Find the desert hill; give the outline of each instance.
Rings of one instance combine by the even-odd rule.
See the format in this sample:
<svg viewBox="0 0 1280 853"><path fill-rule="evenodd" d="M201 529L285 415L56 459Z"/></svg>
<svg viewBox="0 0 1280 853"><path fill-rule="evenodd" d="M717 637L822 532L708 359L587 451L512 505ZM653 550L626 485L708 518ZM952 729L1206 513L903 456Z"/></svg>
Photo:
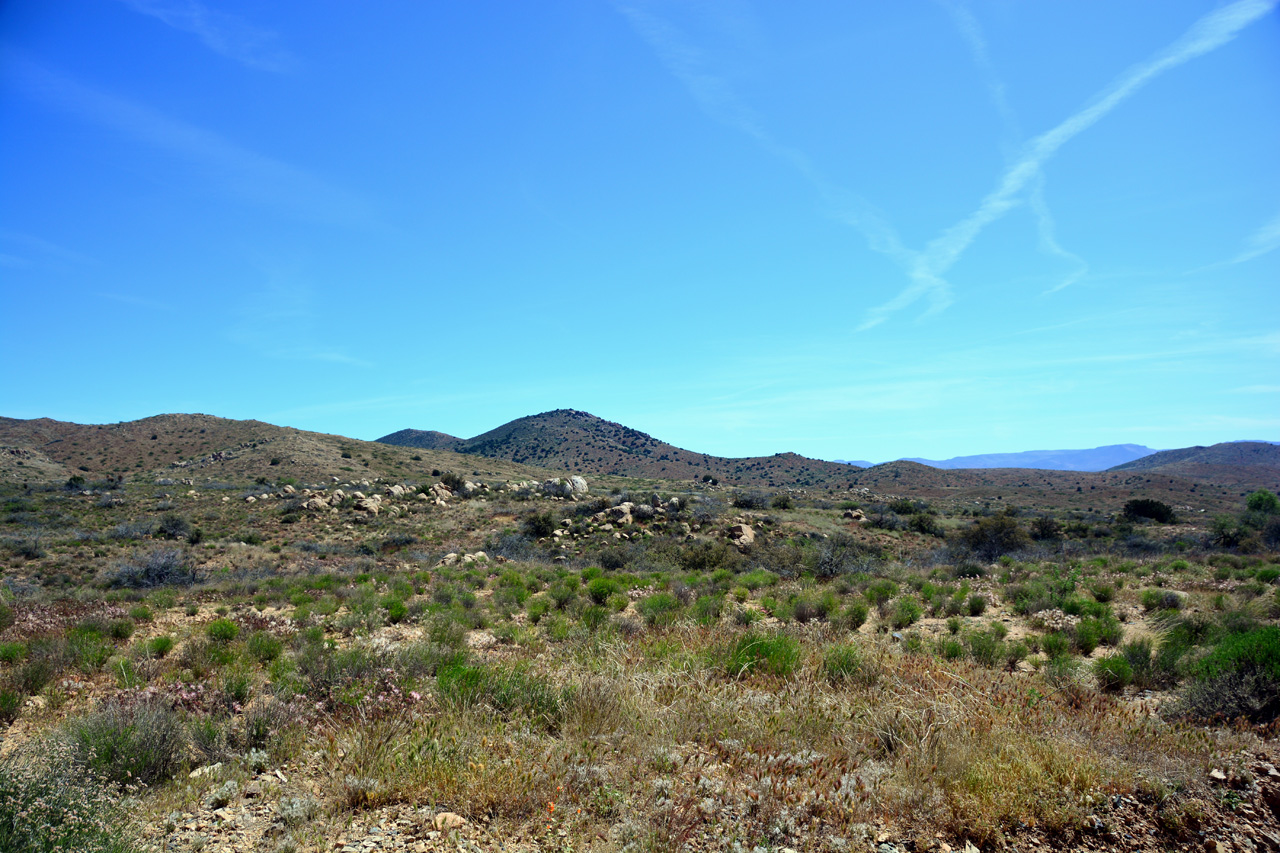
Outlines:
<svg viewBox="0 0 1280 853"><path fill-rule="evenodd" d="M1116 472L1152 472L1243 489L1267 488L1273 490L1280 488L1280 446L1266 442L1242 441L1164 451L1111 468Z"/></svg>
<svg viewBox="0 0 1280 853"><path fill-rule="evenodd" d="M434 431L404 430L377 439L379 443L428 449L442 446L459 452L559 470L593 474L669 480L684 480L710 478L727 483L765 487L836 487L849 485L856 470L842 464L803 457L789 452L766 457L726 458L686 450L661 441L640 431L577 410L561 409L517 419L470 439L459 439Z"/></svg>
<svg viewBox="0 0 1280 853"><path fill-rule="evenodd" d="M446 470L469 476L499 479L535 479L547 473L503 460L464 456L444 450L415 450L269 424L254 420L235 420L200 414L165 414L117 424L85 425L43 418L28 420L0 418L0 481L52 480L80 474L90 480L117 475L243 481L265 476L273 480L288 476L311 482L334 475L344 479L372 477L428 480L434 470Z"/></svg>
<svg viewBox="0 0 1280 853"><path fill-rule="evenodd" d="M940 469L910 461L896 461L866 468L783 453L768 457L726 458L678 448L639 431L577 410L558 410L520 418L470 439L458 439L436 431L402 430L377 440L382 443L428 448L446 445L459 452L594 476L606 475L657 480L703 480L706 476L729 485L760 489L804 488L846 492L850 490L970 503L996 503L1083 510L1119 507L1135 496L1154 498L1189 511L1216 511L1231 504L1237 495L1231 489L1163 471L1093 472L1016 468Z"/></svg>

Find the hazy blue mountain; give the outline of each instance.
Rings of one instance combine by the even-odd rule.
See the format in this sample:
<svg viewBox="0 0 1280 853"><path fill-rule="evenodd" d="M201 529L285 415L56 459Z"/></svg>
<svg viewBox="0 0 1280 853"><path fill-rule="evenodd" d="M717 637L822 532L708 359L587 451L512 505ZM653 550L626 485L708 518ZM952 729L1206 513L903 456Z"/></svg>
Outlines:
<svg viewBox="0 0 1280 853"><path fill-rule="evenodd" d="M1101 471L1151 455L1158 451L1141 445L1124 444L1077 450L1041 450L1007 453L996 453L954 457L946 460L932 460L920 458L910 458L905 460L943 469L1022 468L1079 471ZM871 463L861 462L850 462L861 467L868 467Z"/></svg>

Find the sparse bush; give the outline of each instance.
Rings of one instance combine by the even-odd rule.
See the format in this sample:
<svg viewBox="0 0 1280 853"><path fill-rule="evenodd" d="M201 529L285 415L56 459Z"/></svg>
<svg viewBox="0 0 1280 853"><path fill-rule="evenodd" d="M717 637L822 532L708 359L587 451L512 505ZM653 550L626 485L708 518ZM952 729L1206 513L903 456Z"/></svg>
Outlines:
<svg viewBox="0 0 1280 853"><path fill-rule="evenodd" d="M974 593L969 598L967 603L969 615L973 617L979 617L985 612L987 605L987 599L982 595L978 593Z"/></svg>
<svg viewBox="0 0 1280 853"><path fill-rule="evenodd" d="M1152 588L1143 591L1141 595L1141 603L1146 611L1180 610L1183 603L1182 596L1173 590L1157 589Z"/></svg>
<svg viewBox="0 0 1280 853"><path fill-rule="evenodd" d="M830 646L823 655L822 673L829 682L836 683L841 683L853 680L859 675L862 667L862 656L859 647L852 643Z"/></svg>
<svg viewBox="0 0 1280 853"><path fill-rule="evenodd" d="M679 600L670 593L660 592L645 598L637 603L637 609L647 625L651 627L662 627L672 624L678 616L681 606Z"/></svg>
<svg viewBox="0 0 1280 853"><path fill-rule="evenodd" d="M890 622L894 629L900 630L914 624L923 614L923 609L913 596L902 596L897 599L894 605Z"/></svg>
<svg viewBox="0 0 1280 853"><path fill-rule="evenodd" d="M558 728L572 693L566 689L558 689L545 679L531 675L521 669L503 669L481 666L456 665L441 669L437 676L437 689L443 701L465 707L484 703L500 713L509 714L519 711L549 729Z"/></svg>
<svg viewBox="0 0 1280 853"><path fill-rule="evenodd" d="M725 669L731 677L739 678L758 672L785 677L793 672L800 659L801 652L799 644L795 639L783 634L758 634L754 632L747 632L740 636L730 647L726 655Z"/></svg>
<svg viewBox="0 0 1280 853"><path fill-rule="evenodd" d="M619 591L620 587L617 581L611 578L598 577L589 581L587 585L587 595L594 604L603 606L608 601L609 597Z"/></svg>
<svg viewBox="0 0 1280 853"><path fill-rule="evenodd" d="M1276 494L1265 489L1260 489L1248 495L1246 499L1246 507L1249 511L1269 515L1280 514L1280 498Z"/></svg>
<svg viewBox="0 0 1280 853"><path fill-rule="evenodd" d="M174 639L166 634L152 638L149 642L147 647L150 654L157 658L161 658L168 654L172 649L174 645Z"/></svg>
<svg viewBox="0 0 1280 853"><path fill-rule="evenodd" d="M148 588L164 585L190 585L196 582L196 572L189 564L187 555L181 549L171 548L162 548L143 553L135 553L129 561L118 564L111 578L112 585L135 588Z"/></svg>
<svg viewBox="0 0 1280 853"><path fill-rule="evenodd" d="M1128 659L1124 654L1114 654L1098 659L1093 666L1093 670L1101 688L1105 691L1117 693L1133 681L1133 671Z"/></svg>
<svg viewBox="0 0 1280 853"><path fill-rule="evenodd" d="M189 537L192 531L192 527L189 521L177 513L168 513L162 517L156 528L156 534L162 538L172 540L185 539Z"/></svg>
<svg viewBox="0 0 1280 853"><path fill-rule="evenodd" d="M173 710L158 700L146 700L132 705L110 700L105 706L85 717L69 723L68 734L76 749L79 762L107 780L122 786L139 782L148 785L171 777L183 764L187 743L181 722Z"/></svg>
<svg viewBox="0 0 1280 853"><path fill-rule="evenodd" d="M248 653L262 664L267 664L279 657L283 649L283 642L266 631L256 631L247 639L246 646Z"/></svg>
<svg viewBox="0 0 1280 853"><path fill-rule="evenodd" d="M55 737L31 740L19 746L0 761L0 850L27 853L131 853L139 848L121 828L128 820L120 797L92 771L85 768L70 743Z"/></svg>
<svg viewBox="0 0 1280 853"><path fill-rule="evenodd" d="M991 562L1003 555L1015 552L1027 547L1030 542L1030 536L1020 527L1015 519L1007 515L1001 515L980 519L957 534L957 543L981 559Z"/></svg>

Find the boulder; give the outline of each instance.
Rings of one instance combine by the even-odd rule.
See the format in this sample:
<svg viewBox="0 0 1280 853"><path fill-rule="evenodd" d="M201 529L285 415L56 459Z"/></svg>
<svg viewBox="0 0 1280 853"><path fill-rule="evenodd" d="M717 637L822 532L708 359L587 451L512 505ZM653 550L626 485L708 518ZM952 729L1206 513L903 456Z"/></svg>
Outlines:
<svg viewBox="0 0 1280 853"><path fill-rule="evenodd" d="M569 478L569 482L571 489L574 494L588 494L589 488L586 479L576 475Z"/></svg>
<svg viewBox="0 0 1280 853"><path fill-rule="evenodd" d="M749 525L745 524L736 524L729 528L728 535L733 544L740 548L748 547L754 543L755 535L753 528Z"/></svg>

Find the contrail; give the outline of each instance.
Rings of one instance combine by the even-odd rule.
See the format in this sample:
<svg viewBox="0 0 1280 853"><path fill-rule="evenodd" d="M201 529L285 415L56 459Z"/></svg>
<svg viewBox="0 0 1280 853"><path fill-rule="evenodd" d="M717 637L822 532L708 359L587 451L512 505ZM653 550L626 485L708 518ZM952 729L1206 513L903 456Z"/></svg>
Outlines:
<svg viewBox="0 0 1280 853"><path fill-rule="evenodd" d="M946 229L926 246L921 263L907 272L913 283L894 299L872 310L860 329L869 328L885 320L889 314L911 304L924 295L929 294L935 303L928 313L936 313L938 304L950 304L949 287L943 276L985 227L1001 217L1019 203L1019 194L1040 175L1042 166L1067 142L1094 124L1158 75L1211 51L1230 41L1244 28L1271 11L1277 0L1241 0L1199 19L1181 38L1152 58L1127 71L1083 109L1029 143L1018 160L1005 171L996 187L970 215Z"/></svg>

